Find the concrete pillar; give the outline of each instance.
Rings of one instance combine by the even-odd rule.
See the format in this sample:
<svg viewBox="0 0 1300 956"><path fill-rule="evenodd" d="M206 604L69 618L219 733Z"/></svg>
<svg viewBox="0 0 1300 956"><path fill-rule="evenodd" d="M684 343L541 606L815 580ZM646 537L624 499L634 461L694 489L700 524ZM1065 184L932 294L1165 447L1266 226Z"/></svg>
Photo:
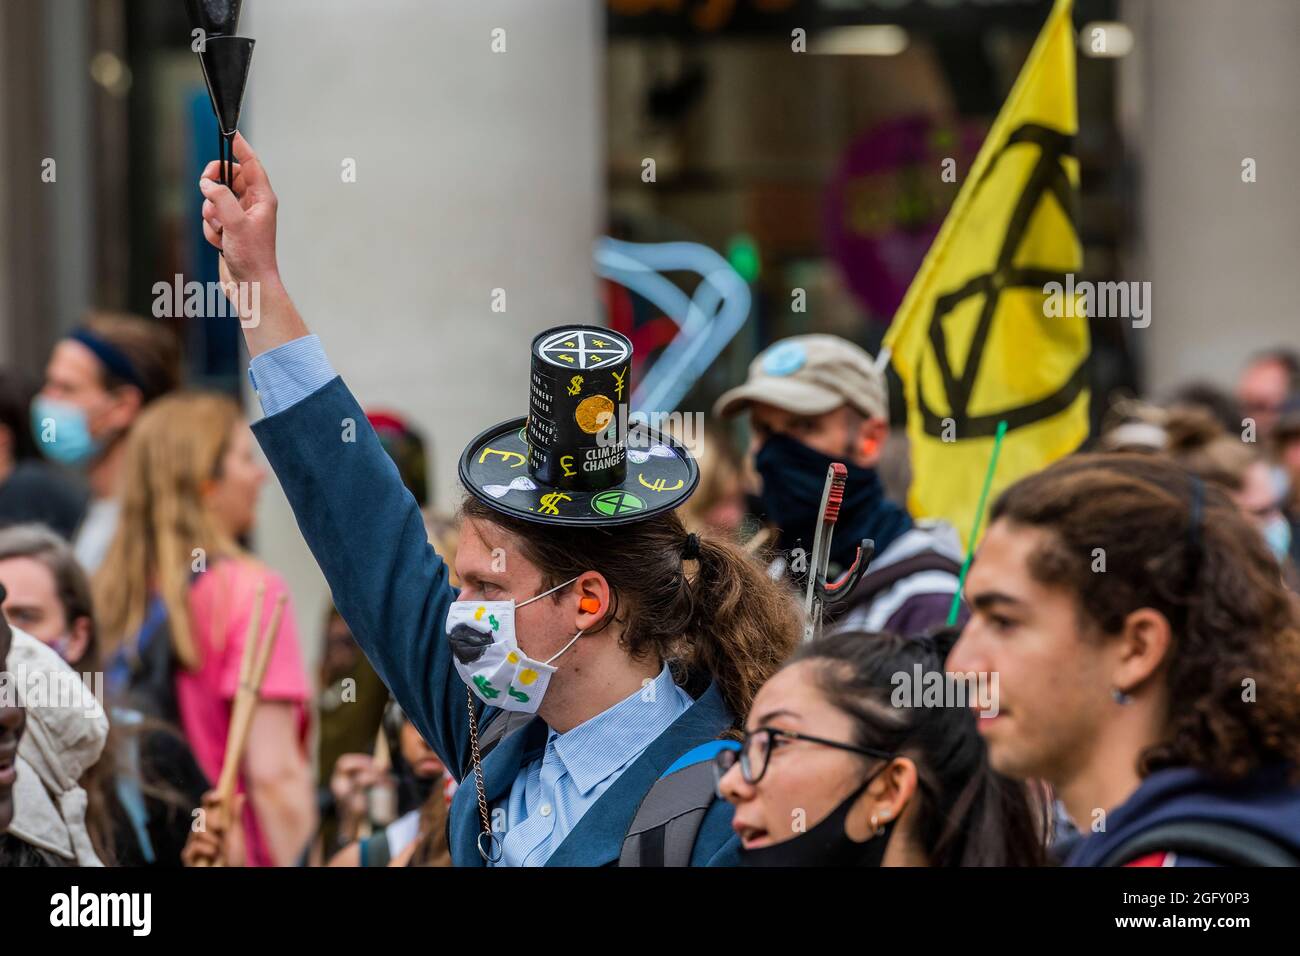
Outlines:
<svg viewBox="0 0 1300 956"><path fill-rule="evenodd" d="M39 377L57 333L79 322L91 301L93 264L91 83L88 71L89 21L85 0L51 0L47 3L19 2L0 4L0 192L0 360Z"/></svg>
<svg viewBox="0 0 1300 956"><path fill-rule="evenodd" d="M94 256L93 251L93 131L91 105L89 10L83 0L51 0L41 6L45 19L45 80L50 102L50 156L57 161L58 182L50 189L53 200L48 208L51 219L49 254L57 263L58 279L51 289L58 333L79 325L92 302Z"/></svg>
<svg viewBox="0 0 1300 956"><path fill-rule="evenodd" d="M1136 34L1135 51L1122 66L1121 87L1128 138L1138 155L1140 201L1136 265L1130 278L1152 281L1153 309L1151 327L1133 332L1149 388L1157 392L1196 377L1230 385L1249 353L1275 344L1300 345L1300 190L1296 186L1296 157L1300 155L1300 124L1296 123L1295 95L1300 86L1300 60L1294 53L1300 34L1300 5L1291 0L1255 0L1243 5L1213 0L1129 0L1123 13ZM1242 162L1255 160L1257 182L1242 182Z"/></svg>
<svg viewBox="0 0 1300 956"><path fill-rule="evenodd" d="M480 0L474 3L421 0L280 0L248 4L240 32L257 40L242 127L263 159L280 199L279 244L282 274L301 311L362 404L395 408L419 424L433 442L432 476L437 506L452 510L460 500L455 468L462 447L488 424L527 413L528 340L549 325L597 320L591 246L603 221L603 145L599 117L603 71L603 7L594 0ZM257 549L272 566L286 572L303 620L305 650L314 661L325 589L277 486L266 493ZM505 52L493 52L493 30L504 30ZM496 289L505 290L505 313L492 311ZM349 160L355 164L355 182L343 181Z"/></svg>

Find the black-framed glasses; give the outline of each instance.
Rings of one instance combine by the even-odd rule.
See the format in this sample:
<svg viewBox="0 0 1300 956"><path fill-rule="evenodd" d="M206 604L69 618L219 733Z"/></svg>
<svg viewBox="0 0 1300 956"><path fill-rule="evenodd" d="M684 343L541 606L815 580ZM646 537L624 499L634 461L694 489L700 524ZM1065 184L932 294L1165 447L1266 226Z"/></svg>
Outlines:
<svg viewBox="0 0 1300 956"><path fill-rule="evenodd" d="M874 748L867 748L771 727L764 727L745 732L739 748L730 748L719 751L714 758L719 778L739 761L743 778L749 784L755 784L761 780L767 769L771 753L775 748L777 739L803 741L881 759L892 759L894 755L890 752Z"/></svg>

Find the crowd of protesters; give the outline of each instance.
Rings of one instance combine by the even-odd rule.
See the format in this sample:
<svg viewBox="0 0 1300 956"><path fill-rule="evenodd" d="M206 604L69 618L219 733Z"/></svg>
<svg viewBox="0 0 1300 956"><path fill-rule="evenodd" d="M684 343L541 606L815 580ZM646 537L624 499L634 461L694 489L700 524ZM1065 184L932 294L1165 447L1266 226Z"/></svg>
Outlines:
<svg viewBox="0 0 1300 956"><path fill-rule="evenodd" d="M1260 354L1244 369L1235 396L1192 385L1160 402L1119 401L1090 446L1014 483L990 505L985 534L962 585L962 545L949 525L913 518L883 464L901 440L890 428L887 382L872 356L845 340L819 334L775 342L725 396L695 453L703 478L687 505L604 531L535 524L467 495L454 517L429 510L423 439L396 413L362 413L277 281L273 197L264 171L240 138L237 200L205 174L205 229L230 279L264 282L262 321L246 332L266 418L252 429L234 399L181 388L177 343L156 322L97 314L53 349L42 387L0 375L0 662L26 694L0 696L0 865L242 866L665 865L1039 866L1288 864L1300 862L1300 612L1294 588L1300 535L1300 360L1284 349ZM281 576L254 556L256 503L265 479L259 442L333 591L333 606L298 613ZM821 631L804 641L803 570L791 558L812 548L828 465L844 463L848 477L828 572L849 571L863 538L875 543L868 569L828 607ZM507 617L539 699L529 708L495 706L462 643L475 604ZM231 741L251 625L268 605L281 606L233 792L218 787ZM33 699L30 674L81 679L100 708ZM993 677L991 698L935 705L919 687L952 687L954 674ZM357 450L340 457L331 423L359 420ZM744 415L750 447L736 455L722 423Z"/></svg>

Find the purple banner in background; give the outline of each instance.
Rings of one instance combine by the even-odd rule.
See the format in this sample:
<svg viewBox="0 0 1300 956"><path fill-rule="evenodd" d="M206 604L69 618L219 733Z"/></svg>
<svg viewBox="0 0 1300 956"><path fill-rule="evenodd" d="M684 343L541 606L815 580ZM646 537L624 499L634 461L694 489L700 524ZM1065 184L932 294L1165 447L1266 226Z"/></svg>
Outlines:
<svg viewBox="0 0 1300 956"><path fill-rule="evenodd" d="M827 190L823 221L827 252L837 262L846 283L874 320L888 325L903 298L979 149L987 127L970 121L943 121L923 115L886 121L867 132L850 146ZM954 175L943 181L946 159L955 160Z"/></svg>

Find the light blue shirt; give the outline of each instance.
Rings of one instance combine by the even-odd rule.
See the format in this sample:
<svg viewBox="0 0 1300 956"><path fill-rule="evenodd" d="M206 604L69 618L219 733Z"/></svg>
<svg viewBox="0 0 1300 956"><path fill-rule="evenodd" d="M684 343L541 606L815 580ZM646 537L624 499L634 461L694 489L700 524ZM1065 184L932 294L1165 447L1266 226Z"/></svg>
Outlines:
<svg viewBox="0 0 1300 956"><path fill-rule="evenodd" d="M551 730L542 758L522 766L504 802L506 815L500 866L542 866L583 816L630 765L694 703L691 697L675 683L666 664L654 680L618 703L561 735ZM336 374L316 336L312 335L284 344L251 360L249 375L266 415L272 416L293 406L332 381Z"/></svg>
<svg viewBox="0 0 1300 956"><path fill-rule="evenodd" d="M632 695L563 734L551 730L542 759L522 766L507 797L501 866L542 866L583 816L634 761L694 703L691 697L674 682L666 664L658 676Z"/></svg>
<svg viewBox="0 0 1300 956"><path fill-rule="evenodd" d="M252 359L249 370L249 378L258 396L265 415L272 416L293 406L332 381L336 374L316 335L308 335L277 347Z"/></svg>

